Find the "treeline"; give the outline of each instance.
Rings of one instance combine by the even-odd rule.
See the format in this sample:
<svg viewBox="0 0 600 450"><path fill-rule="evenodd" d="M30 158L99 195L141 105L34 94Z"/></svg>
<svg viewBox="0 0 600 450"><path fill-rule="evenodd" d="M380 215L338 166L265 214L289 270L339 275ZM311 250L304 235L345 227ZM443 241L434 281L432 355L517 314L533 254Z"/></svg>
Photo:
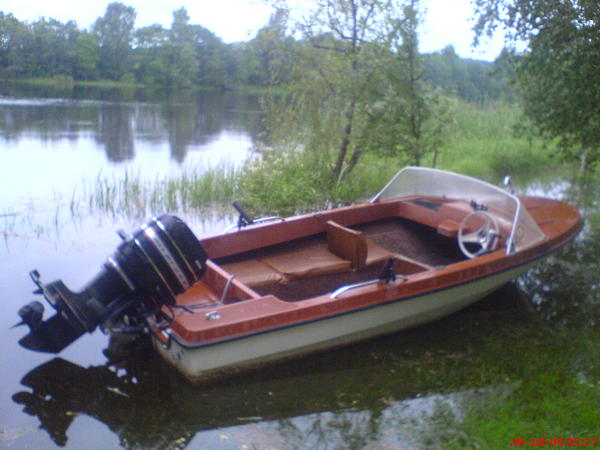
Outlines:
<svg viewBox="0 0 600 450"><path fill-rule="evenodd" d="M167 30L158 24L134 29L136 13L134 8L116 2L108 5L105 15L98 18L89 30L79 28L74 20L64 23L54 19L43 18L31 23L21 22L11 14L0 13L0 79L70 77L76 81L110 80L178 87L199 83L214 86L225 86L245 81L238 72L236 57L238 46L224 44L214 33L199 25L191 25L185 8L174 11L172 26Z"/></svg>
<svg viewBox="0 0 600 450"><path fill-rule="evenodd" d="M471 102L482 102L500 99L512 102L516 97L510 81L514 68L504 52L492 63L484 61L460 58L452 46L448 46L441 51L423 55L423 75L424 81L449 93Z"/></svg>
<svg viewBox="0 0 600 450"><path fill-rule="evenodd" d="M200 25L190 24L190 18L184 7L174 11L171 27L167 29L157 24L135 29L136 10L122 3L115 2L108 5L105 14L97 19L90 29L80 29L74 20L64 23L47 17L30 23L20 21L11 14L0 12L0 79L54 78L78 81L110 80L173 88L200 85L219 88L229 88L242 85L261 86L279 86L288 84L293 79L295 68L295 53L306 48L308 43L290 37L287 31L286 14L276 12L267 24L248 42L226 44L211 31ZM504 78L493 76L497 71L493 63L461 59L450 46L441 51L424 56L424 79L431 84L469 100L476 101L510 96L510 90Z"/></svg>

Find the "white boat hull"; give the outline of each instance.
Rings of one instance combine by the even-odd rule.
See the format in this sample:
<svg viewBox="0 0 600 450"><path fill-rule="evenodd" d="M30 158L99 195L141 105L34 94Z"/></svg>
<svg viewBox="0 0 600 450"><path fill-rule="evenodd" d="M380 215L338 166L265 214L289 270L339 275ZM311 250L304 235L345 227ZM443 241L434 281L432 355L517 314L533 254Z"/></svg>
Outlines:
<svg viewBox="0 0 600 450"><path fill-rule="evenodd" d="M386 303L361 310L255 334L195 347L187 347L173 337L166 345L157 338L153 339L155 347L162 356L194 383L221 377L224 375L293 357L316 352L391 333L433 321L465 308L526 271L534 262L502 272L463 284L406 299Z"/></svg>

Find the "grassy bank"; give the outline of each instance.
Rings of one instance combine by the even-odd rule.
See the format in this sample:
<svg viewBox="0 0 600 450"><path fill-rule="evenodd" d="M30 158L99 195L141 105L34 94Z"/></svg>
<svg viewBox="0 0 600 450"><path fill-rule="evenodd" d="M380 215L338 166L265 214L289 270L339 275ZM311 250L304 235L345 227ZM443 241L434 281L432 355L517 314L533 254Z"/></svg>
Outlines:
<svg viewBox="0 0 600 450"><path fill-rule="evenodd" d="M40 78L16 79L4 80L6 81L15 84L43 87L71 88L75 86L92 87L110 89L121 89L142 88L144 85L128 79L120 81L101 80L91 81L75 81L71 76L58 76L51 78Z"/></svg>
<svg viewBox="0 0 600 450"><path fill-rule="evenodd" d="M70 76L56 76L52 78L3 79L0 80L11 84L47 88L72 89L77 86L87 88L119 90L146 89L151 92L158 90L168 93L186 92L193 91L197 92L230 90L249 95L284 95L288 92L286 88L280 87L266 87L247 85L237 85L224 88L225 87L195 85L189 88L174 89L159 85L153 85L141 83L136 81L133 76L126 76L122 79L118 81L108 80L93 80L87 81L79 80L75 80Z"/></svg>
<svg viewBox="0 0 600 450"><path fill-rule="evenodd" d="M445 140L438 161L441 168L478 176L503 175L507 173L522 172L554 164L550 156L555 149L553 144L548 144L533 134L523 123L523 119L519 106L502 103L494 103L479 105L454 100L451 105L450 120Z"/></svg>
<svg viewBox="0 0 600 450"><path fill-rule="evenodd" d="M467 448L506 448L518 438L525 447L536 440L563 439L565 448L569 439L582 445L585 438L598 438L598 427L600 416L600 357L600 346L597 337L572 332L562 332L555 336L546 334L544 340L530 341L515 346L509 351L513 356L505 361L510 369L512 382L516 388L505 398L494 398L475 406L463 420L447 423L441 438L444 448L452 449ZM500 354L508 352L505 348Z"/></svg>
<svg viewBox="0 0 600 450"><path fill-rule="evenodd" d="M500 180L505 174L522 175L555 165L563 165L558 161L554 161L550 156L555 149L523 128L521 112L518 106L499 103L476 105L457 100L451 100L449 115L450 119L437 162L437 167L483 178L491 181ZM261 160L247 166L242 174L244 188L240 191L252 205L279 208L300 205L321 204L325 202L344 204L367 198L380 190L390 177L405 164L406 160L382 155L364 154L353 172L338 184L333 184L329 181L330 173L320 157L309 152L282 151L268 153ZM424 165L431 165L431 161L425 158Z"/></svg>

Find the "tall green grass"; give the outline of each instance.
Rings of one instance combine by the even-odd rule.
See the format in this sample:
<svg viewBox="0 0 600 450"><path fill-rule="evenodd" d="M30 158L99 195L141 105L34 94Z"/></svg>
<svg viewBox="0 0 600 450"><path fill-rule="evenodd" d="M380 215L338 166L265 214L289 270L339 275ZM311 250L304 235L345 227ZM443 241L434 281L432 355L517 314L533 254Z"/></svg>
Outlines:
<svg viewBox="0 0 600 450"><path fill-rule="evenodd" d="M552 163L552 155L556 150L555 144L546 142L532 133L532 129L525 120L518 105L498 102L481 105L477 105L453 99L450 109L450 120L445 141L442 147L438 161L438 166L450 170L478 176L493 174L499 175L537 169Z"/></svg>
<svg viewBox="0 0 600 450"><path fill-rule="evenodd" d="M137 217L143 217L167 211L199 211L220 204L231 202L236 196L239 181L238 171L232 164L224 163L212 168L184 168L175 176L150 179L145 178L139 173L126 172L121 176L105 176L100 174L91 182L84 183L78 193L74 193L70 206L72 214L79 214L82 209L87 207L90 212L97 212L113 215L123 215Z"/></svg>

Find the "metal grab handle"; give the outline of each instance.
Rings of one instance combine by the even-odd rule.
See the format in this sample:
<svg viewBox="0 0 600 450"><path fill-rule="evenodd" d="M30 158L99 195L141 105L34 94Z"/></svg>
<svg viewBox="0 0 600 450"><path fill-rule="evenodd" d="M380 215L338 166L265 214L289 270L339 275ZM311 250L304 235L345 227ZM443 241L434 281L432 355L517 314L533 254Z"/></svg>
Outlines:
<svg viewBox="0 0 600 450"><path fill-rule="evenodd" d="M382 281L379 279L371 279L373 280L369 280L362 282L356 283L343 286L337 289L331 294L331 298L335 299L336 298L342 294L348 291L353 289L370 285L379 283Z"/></svg>
<svg viewBox="0 0 600 450"><path fill-rule="evenodd" d="M380 274L378 278L343 286L337 289L331 294L331 298L335 299L340 295L350 290L378 283L388 285L394 283L398 277L403 281L407 280L407 276L396 274L394 270L395 257L389 257L385 261Z"/></svg>

